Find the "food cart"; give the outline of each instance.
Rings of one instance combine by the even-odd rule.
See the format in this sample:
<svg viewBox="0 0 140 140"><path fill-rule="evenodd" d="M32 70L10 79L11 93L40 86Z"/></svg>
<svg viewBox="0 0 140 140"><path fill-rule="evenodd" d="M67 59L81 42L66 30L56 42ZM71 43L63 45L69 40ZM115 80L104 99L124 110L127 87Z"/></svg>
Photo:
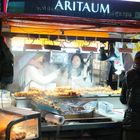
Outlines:
<svg viewBox="0 0 140 140"><path fill-rule="evenodd" d="M107 91L104 85L105 80L100 77L104 68L100 69L103 66L101 61L93 62L93 58L97 58L100 52L99 49L103 46L106 50L110 49L108 44L105 43L106 41L111 42L131 42L135 43L139 41L139 39L131 39L133 35L140 32L139 11L139 2L111 1L104 2L103 0L98 4L96 0L87 2L83 1L79 2L75 2L55 0L51 1L40 0L35 2L34 0L26 1L23 0L19 1L9 0L7 3L7 8L2 15L2 35L6 37L7 41L7 45L11 47L15 56L15 64L25 52L31 51L50 52L50 63L58 63L65 64L64 60L68 60L64 54L68 54L73 52L68 53L69 49L74 49L74 53L78 51L84 51L84 56L85 60L90 60L89 63L95 64L97 65L91 68L96 71L92 75L97 76L96 83L101 84L100 86L91 88L79 89L75 91L66 88L68 92L62 91L62 94L54 94L53 98L50 94L50 91L19 91L15 85L11 90L13 94L12 97L16 102L16 106L19 107L31 108L40 112L42 116L41 127L42 139L84 139L113 140L111 139L121 140L121 122L123 115L123 111L118 109L124 109L126 108L119 103L119 96L120 90L119 88L115 91L107 87ZM92 108L91 112L79 112L88 110L80 106L82 102L86 103L90 103L93 101L98 104ZM63 114L63 109L53 103L63 103L63 106L71 105L70 110L76 114ZM47 116L50 112L55 121L60 117L62 117L62 124L50 123L51 119ZM109 113L105 108L109 106L113 111ZM94 8L99 6L100 10L96 11L92 10L94 4ZM130 5L135 7L135 9L129 9ZM130 32L132 33L131 37L126 37ZM118 5L116 11L112 10ZM124 4L126 5L126 9L124 9ZM54 93L60 93L58 91ZM113 108L110 104L113 104ZM92 106L88 106L89 109ZM101 110L98 110L100 106ZM104 110L104 113L100 112ZM121 117L119 119L115 119Z"/></svg>

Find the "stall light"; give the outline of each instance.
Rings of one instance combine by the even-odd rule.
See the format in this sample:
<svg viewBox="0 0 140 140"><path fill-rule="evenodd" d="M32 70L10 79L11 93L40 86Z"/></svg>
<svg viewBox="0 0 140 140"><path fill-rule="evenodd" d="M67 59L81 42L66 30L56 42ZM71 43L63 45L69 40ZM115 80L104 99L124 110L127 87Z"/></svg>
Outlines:
<svg viewBox="0 0 140 140"><path fill-rule="evenodd" d="M31 49L26 49L23 51L28 52L51 52L48 50L43 50Z"/></svg>
<svg viewBox="0 0 140 140"><path fill-rule="evenodd" d="M62 48L60 49L64 52L71 53L75 53L80 50L78 49L80 48L73 48L69 47L71 48Z"/></svg>
<svg viewBox="0 0 140 140"><path fill-rule="evenodd" d="M36 51L43 52L50 52L50 50L42 49L43 50L38 50Z"/></svg>
<svg viewBox="0 0 140 140"><path fill-rule="evenodd" d="M33 52L40 51L36 49L26 49L23 51L28 51L31 52L29 51Z"/></svg>
<svg viewBox="0 0 140 140"><path fill-rule="evenodd" d="M91 52L89 51L85 51L80 48L80 52L82 53L86 53L89 54Z"/></svg>
<svg viewBox="0 0 140 140"><path fill-rule="evenodd" d="M37 51L44 52L50 52L50 50L46 50L44 47L43 45L41 50L39 50Z"/></svg>
<svg viewBox="0 0 140 140"><path fill-rule="evenodd" d="M70 41L63 41L61 44L62 47L66 47L71 48L76 47L76 44L74 42Z"/></svg>
<svg viewBox="0 0 140 140"><path fill-rule="evenodd" d="M50 52L50 50L48 50L42 49L44 50L40 49L24 49L24 51L29 52Z"/></svg>

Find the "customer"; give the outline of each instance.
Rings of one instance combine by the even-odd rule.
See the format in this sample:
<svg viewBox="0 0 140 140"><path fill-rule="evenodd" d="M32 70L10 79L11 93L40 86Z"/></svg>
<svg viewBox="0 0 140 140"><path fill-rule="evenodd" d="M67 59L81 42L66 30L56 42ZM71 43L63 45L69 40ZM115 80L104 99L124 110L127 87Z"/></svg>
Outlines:
<svg viewBox="0 0 140 140"><path fill-rule="evenodd" d="M57 70L51 73L47 73L46 75L44 64L43 62L44 58L43 54L38 52L38 53L33 52L31 53L25 54L19 62L22 65L18 65L19 70L18 81L19 79L19 84L22 90L28 89L29 87L33 87L44 90L50 88L51 86L50 84L55 81L59 72L59 70Z"/></svg>
<svg viewBox="0 0 140 140"><path fill-rule="evenodd" d="M7 89L10 84L12 84L13 80L13 61L14 63L13 58L13 54L12 54L10 49L8 47L4 40L4 37L0 36L0 89Z"/></svg>
<svg viewBox="0 0 140 140"><path fill-rule="evenodd" d="M70 64L68 68L68 75L69 83L72 88L77 88L92 87L92 86L94 82L93 75L91 75L90 70L89 68L83 60L82 56L80 55L82 54L77 53L73 55L72 56L70 60Z"/></svg>
<svg viewBox="0 0 140 140"><path fill-rule="evenodd" d="M140 140L140 51L136 53L134 60L134 64L132 68L127 72L122 86L122 90L120 98L120 100L122 103L127 105L127 107L124 118L123 123L123 140Z"/></svg>

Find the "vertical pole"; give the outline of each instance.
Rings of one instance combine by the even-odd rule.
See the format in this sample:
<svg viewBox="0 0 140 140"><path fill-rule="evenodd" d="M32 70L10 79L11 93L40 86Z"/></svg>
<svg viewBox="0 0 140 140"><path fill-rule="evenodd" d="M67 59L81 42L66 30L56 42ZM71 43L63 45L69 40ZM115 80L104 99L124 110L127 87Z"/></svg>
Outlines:
<svg viewBox="0 0 140 140"><path fill-rule="evenodd" d="M0 37L2 34L2 19L0 19Z"/></svg>
<svg viewBox="0 0 140 140"><path fill-rule="evenodd" d="M3 2L3 13L6 13L7 11L7 4L8 0L2 0ZM4 36L4 40L6 43L6 38Z"/></svg>
<svg viewBox="0 0 140 140"><path fill-rule="evenodd" d="M117 89L119 89L120 77L120 75L118 75L117 84Z"/></svg>
<svg viewBox="0 0 140 140"><path fill-rule="evenodd" d="M1 11L0 12L5 13L6 13L7 9L7 0L1 0L2 4L1 2ZM2 17L0 20L0 37L2 33Z"/></svg>
<svg viewBox="0 0 140 140"><path fill-rule="evenodd" d="M101 85L101 60L98 61L100 61L99 66L100 64L99 69L99 85Z"/></svg>
<svg viewBox="0 0 140 140"><path fill-rule="evenodd" d="M5 13L7 10L7 0L3 0L3 12Z"/></svg>
<svg viewBox="0 0 140 140"><path fill-rule="evenodd" d="M0 0L2 1L1 4L1 12L4 12L4 14L7 10L7 0Z"/></svg>

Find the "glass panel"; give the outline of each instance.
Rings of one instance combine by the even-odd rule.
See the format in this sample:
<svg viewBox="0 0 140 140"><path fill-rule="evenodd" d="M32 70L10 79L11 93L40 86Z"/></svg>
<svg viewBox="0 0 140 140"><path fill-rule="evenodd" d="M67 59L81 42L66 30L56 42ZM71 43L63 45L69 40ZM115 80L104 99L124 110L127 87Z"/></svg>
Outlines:
<svg viewBox="0 0 140 140"><path fill-rule="evenodd" d="M8 124L12 121L22 117L23 116L19 115L15 114L17 115L5 112L1 112L0 115L0 125L1 123L0 128L0 140L3 140L5 137L5 132Z"/></svg>
<svg viewBox="0 0 140 140"><path fill-rule="evenodd" d="M22 139L20 140L25 139L33 139L38 137L38 119L29 119L31 120L27 120L17 124L12 127L12 129L10 137L12 139L16 138L18 139Z"/></svg>

